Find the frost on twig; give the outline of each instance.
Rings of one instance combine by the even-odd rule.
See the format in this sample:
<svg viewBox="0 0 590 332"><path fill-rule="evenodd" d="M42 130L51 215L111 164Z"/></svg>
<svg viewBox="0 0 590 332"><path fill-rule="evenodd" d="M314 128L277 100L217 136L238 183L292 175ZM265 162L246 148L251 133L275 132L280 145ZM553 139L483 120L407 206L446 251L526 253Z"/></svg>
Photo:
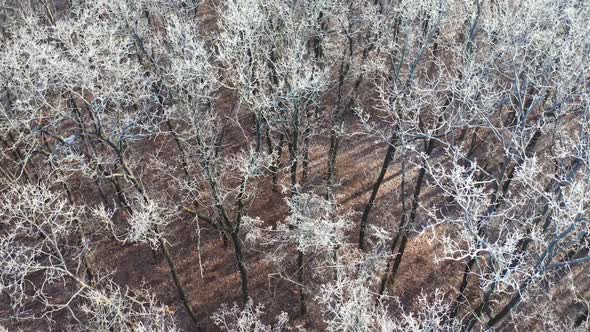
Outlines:
<svg viewBox="0 0 590 332"><path fill-rule="evenodd" d="M408 310L403 306L398 298L386 296L380 297L375 291L375 282L380 270L379 264L372 264L374 256L379 257L378 252L358 255L343 255L339 261L338 272L334 279L321 285L316 297L322 311L328 331L396 331L400 332L411 331L455 331L461 326L459 322L448 317L450 303L443 295L442 291L435 289L433 297L422 293L417 300L416 311Z"/></svg>
<svg viewBox="0 0 590 332"><path fill-rule="evenodd" d="M39 301L49 308L58 309L64 306L52 302L49 293L53 283L66 283L66 279L78 280L74 270L69 266L71 262L70 249L75 252L79 250L72 241L72 236L76 234L79 226L78 220L82 217L83 209L79 207L69 205L66 199L51 191L43 185L38 186L26 184L13 186L0 195L0 224L3 230L0 237L0 288L5 294L9 294L13 309L23 308L29 301ZM39 272L42 276L43 283L37 283Z"/></svg>
<svg viewBox="0 0 590 332"><path fill-rule="evenodd" d="M114 211L106 208L102 204L92 210L93 215L107 225L119 242L124 242L148 244L153 249L158 249L164 228L172 221L173 217L169 209L159 202L153 199L145 200L137 196L131 206L132 212L126 220L128 227L123 235L118 235L116 231L113 219Z"/></svg>
<svg viewBox="0 0 590 332"><path fill-rule="evenodd" d="M100 289L89 289L84 293L85 301L79 306L83 317L80 324L74 327L73 331L110 331L133 332L137 331L146 332L178 332L174 319L174 312L172 308L159 304L155 296L146 289L133 290L127 289L123 290L111 281L106 281L104 286Z"/></svg>
<svg viewBox="0 0 590 332"><path fill-rule="evenodd" d="M294 247L304 253L323 254L331 255L334 250L341 246L346 245L346 232L352 226L349 216L337 214L333 203L317 195L309 193L302 193L286 200L291 212L284 221L278 222L275 228L264 226L264 222L258 218L244 218L244 227L247 241L264 246L274 246L270 259L279 262L286 259L287 247Z"/></svg>
<svg viewBox="0 0 590 332"><path fill-rule="evenodd" d="M223 331L232 332L277 332L286 330L289 319L287 313L283 312L276 317L274 324L265 324L262 319L266 315L264 311L264 305L260 304L256 305L250 299L242 310L236 303L231 308L224 304L211 316L211 318L217 327Z"/></svg>

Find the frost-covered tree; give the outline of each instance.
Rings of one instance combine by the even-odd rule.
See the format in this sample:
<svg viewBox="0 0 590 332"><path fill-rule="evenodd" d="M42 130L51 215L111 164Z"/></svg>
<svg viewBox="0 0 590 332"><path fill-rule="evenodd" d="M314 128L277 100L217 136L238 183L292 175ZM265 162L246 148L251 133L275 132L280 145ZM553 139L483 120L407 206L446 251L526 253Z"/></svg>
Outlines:
<svg viewBox="0 0 590 332"><path fill-rule="evenodd" d="M273 331L308 328L333 331L587 330L589 251L588 207L590 134L588 77L590 4L579 0L296 0L231 0L204 2L196 0L0 0L0 191L0 323L13 330L39 324L51 330L166 331L217 328L230 331ZM116 250L123 259L151 251L154 259L148 274L107 258ZM205 312L241 296L242 304ZM176 257L178 248L190 253L196 233L196 255ZM225 289L226 281L239 278L240 289ZM281 311L300 312L291 325ZM277 296L274 285L292 285ZM165 288L160 272L172 278ZM197 264L202 278L190 275ZM375 172L367 188L364 177ZM377 169L364 169L378 159ZM131 284L141 278L147 285Z"/></svg>
<svg viewBox="0 0 590 332"><path fill-rule="evenodd" d="M220 307L211 317L215 324L220 330L230 332L273 332L284 331L287 329L288 319L288 315L284 312L277 316L275 324L266 324L262 321L262 317L264 314L264 306L259 304L255 307L252 301L248 301L243 309L239 308L236 304L230 308L225 304Z"/></svg>

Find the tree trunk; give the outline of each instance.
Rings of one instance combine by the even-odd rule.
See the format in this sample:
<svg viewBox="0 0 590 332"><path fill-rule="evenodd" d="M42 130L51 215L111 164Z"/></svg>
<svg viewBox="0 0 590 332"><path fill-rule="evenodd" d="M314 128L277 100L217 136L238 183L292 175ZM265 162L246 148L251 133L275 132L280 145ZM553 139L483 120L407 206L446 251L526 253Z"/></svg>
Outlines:
<svg viewBox="0 0 590 332"><path fill-rule="evenodd" d="M179 296L182 303L191 319L196 326L198 331L202 331L202 329L199 321L195 314L187 297L186 292L180 281L175 264L170 254L169 250L165 241L160 237L159 242L170 269L171 274Z"/></svg>
<svg viewBox="0 0 590 332"><path fill-rule="evenodd" d="M299 314L303 316L304 315L306 314L305 295L305 289L304 284L305 286L304 273L304 254L302 251L298 251L298 257L297 261L298 269L298 283L300 284L299 291Z"/></svg>
<svg viewBox="0 0 590 332"><path fill-rule="evenodd" d="M339 131L343 122L343 114L344 112L342 102L343 104L343 90L345 79L349 69L349 63L342 60L340 67L340 71L338 87L338 98L333 117L333 124L330 133L330 145L328 155L327 184L327 198L331 201L333 193L333 187L335 182L336 172L336 157L337 157L340 139L340 135ZM352 41L348 42L352 44Z"/></svg>
<svg viewBox="0 0 590 332"><path fill-rule="evenodd" d="M396 149L395 142L397 138L397 127L393 132L388 142L388 146L384 160L379 174L377 179L374 184L372 190L371 195L366 205L362 215L360 224L359 241L359 248L364 251L365 245L366 229L368 222L368 217L376 199L378 192L383 181L387 170L389 165L393 158Z"/></svg>
<svg viewBox="0 0 590 332"><path fill-rule="evenodd" d="M166 123L167 127L171 134L180 153L181 161L181 165L184 173L188 180L191 180L191 178L188 171L188 164L185 151L175 130L174 130L171 122L170 119L166 119Z"/></svg>
<svg viewBox="0 0 590 332"><path fill-rule="evenodd" d="M416 182L413 196L411 209L409 218L402 221L409 221L400 227L401 239L400 245L393 264L391 274L392 282L396 278L407 244L409 227L415 224L415 221L417 213L417 209L420 203L420 194L423 187L423 183L426 172L425 160L419 172ZM426 157L429 157L434 148L434 140L430 139L425 143L425 149Z"/></svg>
<svg viewBox="0 0 590 332"><path fill-rule="evenodd" d="M255 144L256 142L255 148L255 152L258 153L260 152L262 143L262 130L260 116L259 116L255 113L253 113L253 117L255 124Z"/></svg>
<svg viewBox="0 0 590 332"><path fill-rule="evenodd" d="M285 138L284 134L281 134L279 140L278 144L275 147L276 155L270 168L270 170L272 174L272 191L276 192L277 188L278 180L278 169L280 169L282 152Z"/></svg>
<svg viewBox="0 0 590 332"><path fill-rule="evenodd" d="M91 152L95 153L92 147L88 142L86 135L86 131L83 117L76 105L73 97L68 98L68 105L72 110L78 120L77 125L84 148L84 155L86 160L90 163L96 159L91 157ZM96 173L93 177L93 181L102 200L105 206L108 206L108 201L106 195L102 189L99 178ZM97 173L104 174L103 166L97 163L96 167Z"/></svg>
<svg viewBox="0 0 590 332"><path fill-rule="evenodd" d="M302 169L302 173L301 182L302 184L306 183L309 172L309 139L308 134L309 136L309 132L306 128L304 135L305 135L303 139L303 152Z"/></svg>
<svg viewBox="0 0 590 332"><path fill-rule="evenodd" d="M387 286L388 281L391 280L391 272L392 260L395 256L395 251L397 247L397 244L400 238L400 233L398 233L392 242L390 249L391 253L391 257L387 259L385 274L382 276L379 289L379 298L385 293ZM407 216L406 193L405 179L406 163L406 159L404 158L401 164L401 175L402 177L400 187L401 204L402 208L401 220L400 224L405 224Z"/></svg>
<svg viewBox="0 0 590 332"><path fill-rule="evenodd" d="M237 231L231 232L231 237L233 242L237 265L240 273L241 283L242 297L242 301L244 305L248 302L249 298L248 279L248 274L244 256L243 255L243 251L242 242L239 236Z"/></svg>
<svg viewBox="0 0 590 332"><path fill-rule="evenodd" d="M296 194L297 188L297 170L298 166L297 153L296 148L293 143L288 143L288 145L290 156L290 185L291 197L292 197Z"/></svg>

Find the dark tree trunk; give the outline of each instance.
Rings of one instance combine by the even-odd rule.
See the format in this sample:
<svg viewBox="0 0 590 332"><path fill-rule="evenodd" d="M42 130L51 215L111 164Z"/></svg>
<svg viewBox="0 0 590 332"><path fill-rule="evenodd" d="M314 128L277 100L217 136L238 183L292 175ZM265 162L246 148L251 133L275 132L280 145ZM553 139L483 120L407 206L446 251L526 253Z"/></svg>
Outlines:
<svg viewBox="0 0 590 332"><path fill-rule="evenodd" d="M305 135L303 139L303 152L302 169L302 173L301 182L302 184L306 183L309 172L309 139L308 134L309 136L309 132L306 128L304 135Z"/></svg>
<svg viewBox="0 0 590 332"><path fill-rule="evenodd" d="M242 300L243 304L247 303L249 299L248 278L248 274L245 259L243 253L243 249L242 242L237 231L231 232L232 241L234 245L234 249L236 258L237 266L240 273L241 282Z"/></svg>
<svg viewBox="0 0 590 332"><path fill-rule="evenodd" d="M191 176L189 175L188 168L188 164L186 154L184 148L183 148L179 138L178 135L174 129L170 120L171 119L167 119L166 121L166 125L174 140L178 150L180 153L181 161L181 165L184 173L188 180L191 180Z"/></svg>
<svg viewBox="0 0 590 332"><path fill-rule="evenodd" d="M275 191L277 190L278 178L278 171L281 165L281 159L283 148L285 138L284 134L281 134L279 140L278 144L275 146L276 156L270 168L270 170L272 174L272 190Z"/></svg>
<svg viewBox="0 0 590 332"><path fill-rule="evenodd" d="M467 300L464 294L466 289L468 285L468 280L471 273L472 268L476 261L475 256L466 263L465 268L463 274L462 280L459 286L458 291L459 294L451 306L449 317L452 319L456 317L458 313L460 305L464 303Z"/></svg>
<svg viewBox="0 0 590 332"><path fill-rule="evenodd" d="M387 284L391 279L392 264L395 257L395 251L400 238L400 232L398 232L392 243L390 247L391 257L387 259L385 274L382 276L378 293L380 297L385 294L387 288ZM401 175L402 177L400 187L400 194L402 210L401 216L401 220L400 224L405 224L407 216L406 193L405 179L406 163L406 159L404 158L401 165Z"/></svg>
<svg viewBox="0 0 590 332"><path fill-rule="evenodd" d="M162 248L164 255L169 266L172 277L180 299L188 314L195 325L198 331L202 331L200 323L194 312L187 296L184 288L179 278L175 264L170 254L169 250L165 241L160 237L159 243Z"/></svg>
<svg viewBox="0 0 590 332"><path fill-rule="evenodd" d="M256 115L258 114L253 113L253 119L255 123L255 144L256 142L255 148L255 152L258 153L260 152L262 143L262 129L260 116Z"/></svg>
<svg viewBox="0 0 590 332"><path fill-rule="evenodd" d="M394 255L395 258L390 275L393 281L396 277L407 245L409 228L410 227L415 224L418 207L420 203L420 194L423 187L423 183L426 172L425 160L423 164L420 170L416 181L409 218L404 218L401 225L399 230L401 239L399 248L396 255ZM435 144L433 139L428 139L425 143L425 149L426 157L429 157L433 150ZM408 223L403 223L405 220Z"/></svg>
<svg viewBox="0 0 590 332"><path fill-rule="evenodd" d="M296 149L293 143L288 143L288 145L290 156L290 186L291 196L295 196L297 189L297 171L298 165L297 154Z"/></svg>
<svg viewBox="0 0 590 332"><path fill-rule="evenodd" d="M371 210L374 205L377 195L384 179L389 165L393 158L396 149L395 142L397 138L397 129L394 130L388 142L388 145L384 160L379 174L373 186L372 192L370 197L365 207L362 215L360 224L359 241L359 248L364 251L365 248L366 229L368 222L368 217Z"/></svg>
<svg viewBox="0 0 590 332"><path fill-rule="evenodd" d="M298 250L298 254L297 265L298 266L297 277L298 282L301 286L299 288L299 314L302 315L306 315L305 295L304 262L304 256L303 252L299 251Z"/></svg>
<svg viewBox="0 0 590 332"><path fill-rule="evenodd" d="M343 92L344 84L349 68L349 63L343 60L340 65L340 71L338 83L338 97L336 106L333 117L333 124L330 133L330 145L328 155L327 184L327 198L331 200L333 193L333 187L335 182L336 172L336 159L337 157L340 139L340 132L343 122ZM352 41L348 42L352 44Z"/></svg>
<svg viewBox="0 0 590 332"><path fill-rule="evenodd" d="M272 138L270 132L270 128L267 122L265 122L265 124L264 128L266 140L267 148L267 152L270 156L271 155L273 151Z"/></svg>

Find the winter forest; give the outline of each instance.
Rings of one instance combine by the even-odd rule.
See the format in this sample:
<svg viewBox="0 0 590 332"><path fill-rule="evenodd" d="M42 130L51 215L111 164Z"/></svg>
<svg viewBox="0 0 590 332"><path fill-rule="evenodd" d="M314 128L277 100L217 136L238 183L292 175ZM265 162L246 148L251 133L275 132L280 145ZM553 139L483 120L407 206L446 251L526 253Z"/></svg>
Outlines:
<svg viewBox="0 0 590 332"><path fill-rule="evenodd" d="M316 331L589 331L590 323L590 0L0 0L0 331L75 331L134 332L216 331L241 332Z"/></svg>

